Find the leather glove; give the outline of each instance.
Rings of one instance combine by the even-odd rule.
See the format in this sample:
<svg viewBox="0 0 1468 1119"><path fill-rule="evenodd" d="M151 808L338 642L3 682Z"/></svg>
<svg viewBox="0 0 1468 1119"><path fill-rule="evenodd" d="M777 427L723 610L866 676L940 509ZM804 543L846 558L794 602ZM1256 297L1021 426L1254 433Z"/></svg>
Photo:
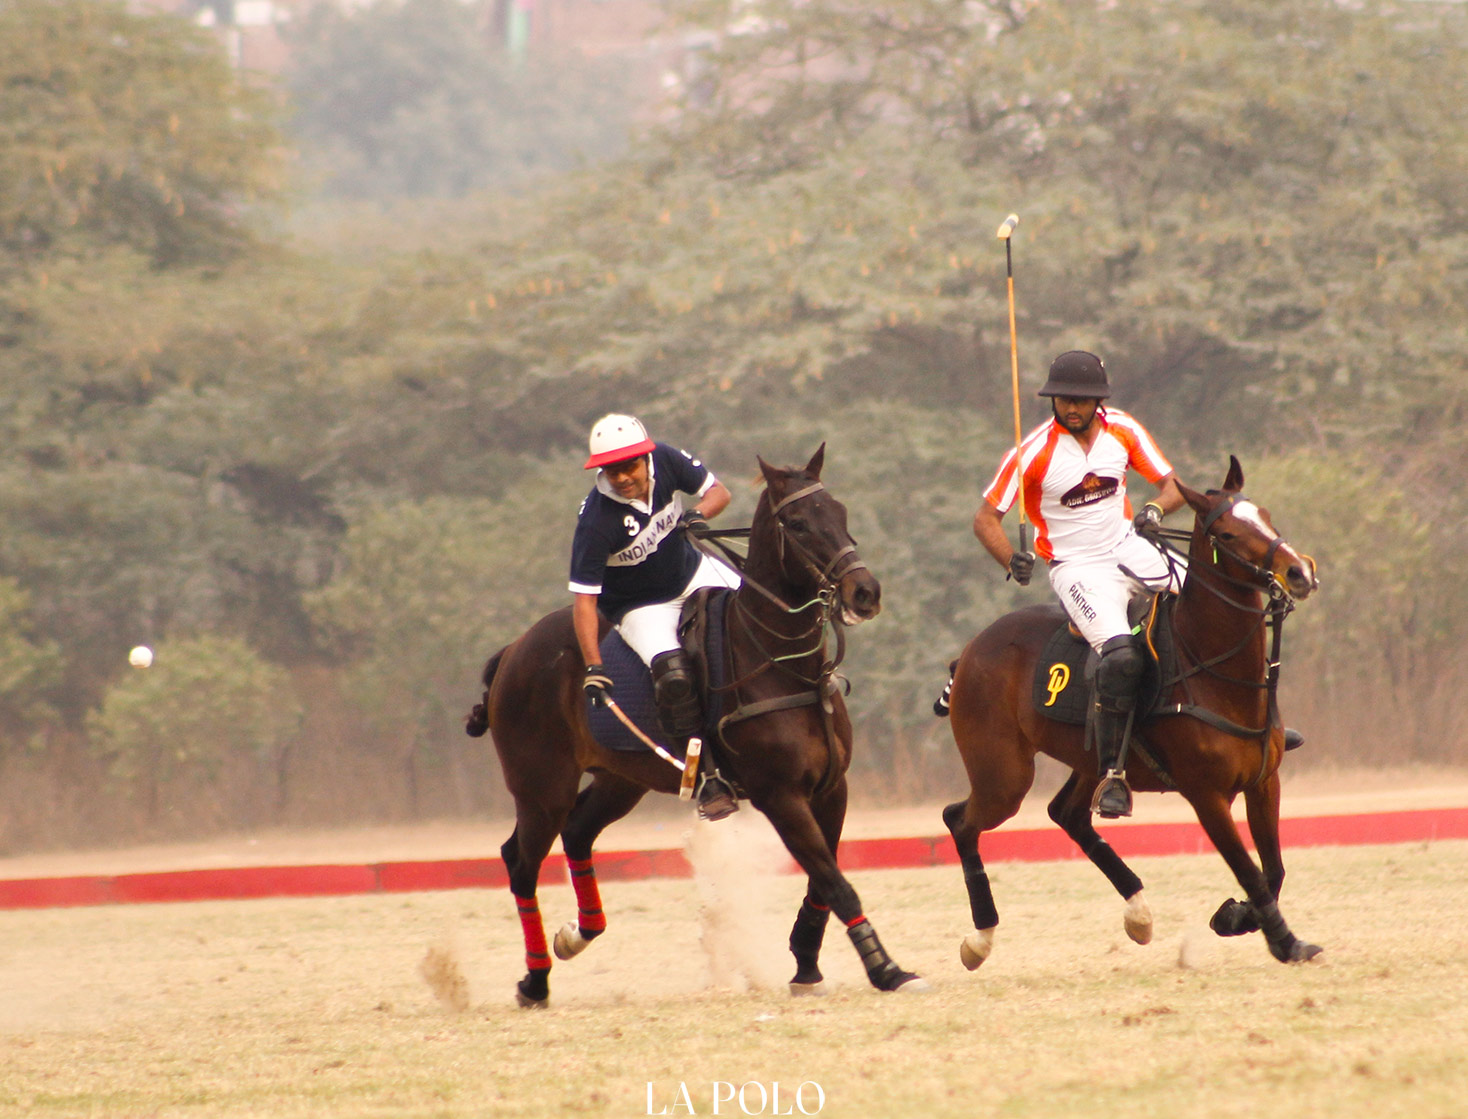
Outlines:
<svg viewBox="0 0 1468 1119"><path fill-rule="evenodd" d="M695 508L683 512L677 521L677 527L682 529L694 536L700 536L709 530L708 520Z"/></svg>
<svg viewBox="0 0 1468 1119"><path fill-rule="evenodd" d="M601 664L587 665L583 686L583 690L593 707L605 707L613 691L613 683Z"/></svg>
<svg viewBox="0 0 1468 1119"><path fill-rule="evenodd" d="M1163 516L1163 512L1160 506L1153 502L1147 502L1138 513L1134 516L1133 521L1134 530L1140 534L1156 528L1160 526Z"/></svg>
<svg viewBox="0 0 1468 1119"><path fill-rule="evenodd" d="M1017 551L1012 554L1008 564L1008 574L1006 578L1012 578L1019 586L1027 586L1031 579L1036 560L1035 553L1027 551Z"/></svg>

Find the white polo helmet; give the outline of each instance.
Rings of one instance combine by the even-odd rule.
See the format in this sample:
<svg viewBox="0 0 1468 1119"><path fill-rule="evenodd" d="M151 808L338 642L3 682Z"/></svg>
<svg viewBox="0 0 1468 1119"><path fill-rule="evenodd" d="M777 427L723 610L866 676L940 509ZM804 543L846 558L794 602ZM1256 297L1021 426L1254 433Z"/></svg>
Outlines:
<svg viewBox="0 0 1468 1119"><path fill-rule="evenodd" d="M585 464L585 469L597 468L610 463L620 462L646 454L655 448L642 423L633 416L618 414L609 414L598 420L592 427L589 439L590 456Z"/></svg>

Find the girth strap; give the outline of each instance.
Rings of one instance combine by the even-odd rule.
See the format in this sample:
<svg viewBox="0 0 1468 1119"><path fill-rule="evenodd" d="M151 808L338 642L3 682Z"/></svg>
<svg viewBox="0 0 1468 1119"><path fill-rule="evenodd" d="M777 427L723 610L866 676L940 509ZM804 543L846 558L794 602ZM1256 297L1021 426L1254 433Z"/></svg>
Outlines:
<svg viewBox="0 0 1468 1119"><path fill-rule="evenodd" d="M724 740L723 733L728 726L766 713L815 705L820 702L820 696L818 691L813 690L757 701L740 707L720 719L718 726L720 742Z"/></svg>

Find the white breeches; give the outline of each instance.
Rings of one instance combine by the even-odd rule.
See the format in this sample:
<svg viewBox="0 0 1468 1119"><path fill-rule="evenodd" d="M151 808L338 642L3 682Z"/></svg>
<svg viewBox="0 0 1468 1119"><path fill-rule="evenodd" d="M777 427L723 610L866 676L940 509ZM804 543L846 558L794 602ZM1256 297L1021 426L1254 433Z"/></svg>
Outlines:
<svg viewBox="0 0 1468 1119"><path fill-rule="evenodd" d="M705 587L739 587L740 577L732 568L707 555L702 555L700 565L681 594L672 600L634 608L626 613L616 627L627 643L649 667L655 655L679 648L677 626L684 600L695 590Z"/></svg>
<svg viewBox="0 0 1468 1119"><path fill-rule="evenodd" d="M1162 590L1179 590L1184 572L1180 557L1173 561L1179 565L1175 577L1170 576L1168 565L1155 546L1135 534L1128 534L1112 552L1104 557L1067 560L1050 566L1048 574L1053 588L1070 618L1090 645L1098 651L1107 640L1131 632L1127 611L1131 600ZM1134 578L1122 571L1124 566L1139 578Z"/></svg>

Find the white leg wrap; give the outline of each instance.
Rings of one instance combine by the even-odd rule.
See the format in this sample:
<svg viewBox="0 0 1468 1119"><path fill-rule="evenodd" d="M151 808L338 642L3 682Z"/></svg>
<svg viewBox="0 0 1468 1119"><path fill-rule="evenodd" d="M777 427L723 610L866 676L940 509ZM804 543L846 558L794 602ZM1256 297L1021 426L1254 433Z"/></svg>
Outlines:
<svg viewBox="0 0 1468 1119"><path fill-rule="evenodd" d="M973 931L963 938L960 945L960 960L969 971L976 970L988 957L992 951L995 929L991 927L987 929Z"/></svg>
<svg viewBox="0 0 1468 1119"><path fill-rule="evenodd" d="M1136 944L1143 945L1150 943L1153 935L1153 917L1141 890L1138 890L1132 897L1128 898L1124 915L1124 926L1127 934Z"/></svg>

